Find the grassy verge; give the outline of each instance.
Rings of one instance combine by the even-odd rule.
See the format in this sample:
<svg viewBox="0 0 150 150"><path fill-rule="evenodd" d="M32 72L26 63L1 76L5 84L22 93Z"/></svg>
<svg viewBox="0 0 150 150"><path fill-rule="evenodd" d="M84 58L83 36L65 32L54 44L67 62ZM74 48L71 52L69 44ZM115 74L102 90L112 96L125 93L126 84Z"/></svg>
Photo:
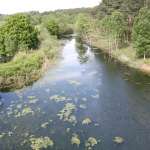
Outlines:
<svg viewBox="0 0 150 150"><path fill-rule="evenodd" d="M45 70L51 65L53 66L57 57L58 56L58 52L60 49L58 40L54 37L50 35L49 34L46 29L41 29L40 36L39 34L39 39L40 43L39 44L39 48L36 50L29 51L25 52L19 52L14 56L13 60L7 63L1 63L0 66L0 89L7 89L20 88L24 86L24 85L28 85L29 83L33 82L41 77Z"/></svg>
<svg viewBox="0 0 150 150"><path fill-rule="evenodd" d="M124 62L125 63L129 66L132 67L137 68L149 74L150 74L150 58L146 58L145 60L142 58L138 58L136 57L136 53L134 49L132 47L132 43L128 42L119 42L119 50L116 50L114 45L115 41L113 40L111 40L113 49L112 47L112 50L109 45L108 38L110 37L106 37L107 40L105 42L105 38L103 34L102 36L102 33L92 30L87 32L87 35L84 35L85 40L92 45L96 47L100 48L105 51L106 51L111 55L116 58L120 61Z"/></svg>

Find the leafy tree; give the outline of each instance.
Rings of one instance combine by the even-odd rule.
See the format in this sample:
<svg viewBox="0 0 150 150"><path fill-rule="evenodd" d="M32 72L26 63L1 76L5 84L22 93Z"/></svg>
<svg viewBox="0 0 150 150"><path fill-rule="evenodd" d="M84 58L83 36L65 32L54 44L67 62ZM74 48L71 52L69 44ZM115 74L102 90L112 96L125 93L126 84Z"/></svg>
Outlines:
<svg viewBox="0 0 150 150"><path fill-rule="evenodd" d="M145 58L145 54L149 52L150 52L150 24L150 10L147 9L149 8L142 8L139 13L139 14L135 19L133 26L132 35L131 33L132 37L133 41L134 39L134 46L132 46L136 49L137 55L144 55L144 60Z"/></svg>
<svg viewBox="0 0 150 150"><path fill-rule="evenodd" d="M35 28L28 17L28 16L20 14L15 14L10 17L5 24L0 27L0 53L1 55L12 56L15 54L13 53L19 50L19 45L25 45L27 49L35 48L37 45L38 41L38 37L39 32L37 28L35 30ZM8 43L9 43L10 40L11 46ZM16 48L16 50L14 50L14 46ZM12 47L12 51L11 48L11 47ZM13 46L11 45L15 45Z"/></svg>
<svg viewBox="0 0 150 150"><path fill-rule="evenodd" d="M115 36L115 45L117 50L118 48L118 44L117 39L122 36L125 32L124 32L126 29L126 23L124 19L123 14L117 11L114 11L110 17L109 19L110 23L110 27L114 36Z"/></svg>
<svg viewBox="0 0 150 150"><path fill-rule="evenodd" d="M75 27L76 33L77 31L80 35L82 33L83 35L84 31L86 31L88 27L88 18L86 14L82 13L81 15L80 13L77 17L77 21L76 22Z"/></svg>
<svg viewBox="0 0 150 150"><path fill-rule="evenodd" d="M51 20L47 22L47 29L50 33L52 35L57 35L58 38L59 34L59 27L58 23L57 23L53 20Z"/></svg>

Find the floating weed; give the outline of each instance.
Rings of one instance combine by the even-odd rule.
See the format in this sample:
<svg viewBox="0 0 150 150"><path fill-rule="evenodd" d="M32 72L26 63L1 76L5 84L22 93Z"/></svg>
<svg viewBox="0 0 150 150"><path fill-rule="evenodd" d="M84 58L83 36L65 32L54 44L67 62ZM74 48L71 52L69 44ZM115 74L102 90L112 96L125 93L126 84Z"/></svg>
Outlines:
<svg viewBox="0 0 150 150"><path fill-rule="evenodd" d="M75 97L75 102L77 103L78 100L79 99Z"/></svg>
<svg viewBox="0 0 150 150"><path fill-rule="evenodd" d="M26 108L22 110L22 115L27 115L25 114L32 113L33 115L34 111L32 111L32 110L29 106L29 108Z"/></svg>
<svg viewBox="0 0 150 150"><path fill-rule="evenodd" d="M82 123L83 124L87 124L87 125L92 122L91 121L89 118L87 118L83 120Z"/></svg>
<svg viewBox="0 0 150 150"><path fill-rule="evenodd" d="M30 138L31 144L32 149L37 150L39 150L43 148L48 148L49 146L53 147L54 144L52 140L51 141L49 137L43 137L45 138L40 137L42 138Z"/></svg>
<svg viewBox="0 0 150 150"><path fill-rule="evenodd" d="M8 116L12 114L13 112L12 111L8 111L7 114Z"/></svg>
<svg viewBox="0 0 150 150"><path fill-rule="evenodd" d="M45 123L41 125L42 128L46 128L46 125L50 123L48 122Z"/></svg>
<svg viewBox="0 0 150 150"><path fill-rule="evenodd" d="M28 98L31 98L29 99L34 98L35 98L35 96L28 96Z"/></svg>
<svg viewBox="0 0 150 150"><path fill-rule="evenodd" d="M34 103L34 104L39 100L37 99L33 99L35 100L30 100L29 103Z"/></svg>
<svg viewBox="0 0 150 150"><path fill-rule="evenodd" d="M86 141L85 142L85 146L90 147L88 146L92 146L92 147L98 143L99 141L100 143L100 139L98 142L95 138L91 137Z"/></svg>
<svg viewBox="0 0 150 150"><path fill-rule="evenodd" d="M17 127L16 125L14 128L14 131Z"/></svg>
<svg viewBox="0 0 150 150"><path fill-rule="evenodd" d="M15 117L20 117L21 115L20 111L18 114L13 117L17 118Z"/></svg>
<svg viewBox="0 0 150 150"><path fill-rule="evenodd" d="M82 98L83 101L87 101L87 99L86 98Z"/></svg>
<svg viewBox="0 0 150 150"><path fill-rule="evenodd" d="M90 95L94 98L99 98L99 97L98 93L97 95Z"/></svg>
<svg viewBox="0 0 150 150"><path fill-rule="evenodd" d="M93 89L94 91L99 92L99 90L97 89Z"/></svg>
<svg viewBox="0 0 150 150"><path fill-rule="evenodd" d="M8 132L8 136L11 136L13 133L12 132Z"/></svg>
<svg viewBox="0 0 150 150"><path fill-rule="evenodd" d="M112 141L114 141L118 144L121 144L124 140L120 137L115 137L115 140Z"/></svg>
<svg viewBox="0 0 150 150"><path fill-rule="evenodd" d="M2 136L4 135L0 135L0 138L4 137Z"/></svg>
<svg viewBox="0 0 150 150"><path fill-rule="evenodd" d="M71 144L76 144L77 146L78 148L80 144L81 143L79 137L78 139L78 135L74 134L73 135L73 136L71 140Z"/></svg>
<svg viewBox="0 0 150 150"><path fill-rule="evenodd" d="M78 82L74 80L69 80L68 82L71 84L75 84L77 86L81 85L83 83Z"/></svg>
<svg viewBox="0 0 150 150"><path fill-rule="evenodd" d="M85 104L80 104L80 108L86 109L87 108Z"/></svg>
<svg viewBox="0 0 150 150"><path fill-rule="evenodd" d="M14 103L14 101L10 102L13 103Z"/></svg>
<svg viewBox="0 0 150 150"><path fill-rule="evenodd" d="M68 103L64 106L66 107L62 109L64 110L59 111L61 112L61 114L57 114L58 117L59 115L61 120L62 119L64 115L64 120L62 121L68 121L68 118L70 114L71 114L73 109L76 111L77 109L76 110L76 105L75 105L72 103Z"/></svg>
<svg viewBox="0 0 150 150"><path fill-rule="evenodd" d="M53 120L49 120L49 122L53 122Z"/></svg>
<svg viewBox="0 0 150 150"><path fill-rule="evenodd" d="M66 93L63 91L61 91L61 93Z"/></svg>
<svg viewBox="0 0 150 150"><path fill-rule="evenodd" d="M99 124L94 124L95 126L99 126Z"/></svg>
<svg viewBox="0 0 150 150"><path fill-rule="evenodd" d="M90 73L93 75L97 73L98 72L95 70Z"/></svg>
<svg viewBox="0 0 150 150"><path fill-rule="evenodd" d="M73 115L72 114L68 120L69 122L73 122L75 125L77 123L76 116Z"/></svg>
<svg viewBox="0 0 150 150"><path fill-rule="evenodd" d="M22 106L22 104L18 104L17 107L17 108L21 108Z"/></svg>
<svg viewBox="0 0 150 150"><path fill-rule="evenodd" d="M67 128L67 133L71 132L70 131L70 128Z"/></svg>
<svg viewBox="0 0 150 150"><path fill-rule="evenodd" d="M21 134L23 135L21 136L28 137L29 134L28 133L24 133L25 134Z"/></svg>
<svg viewBox="0 0 150 150"><path fill-rule="evenodd" d="M49 89L45 89L46 92L49 92L51 90Z"/></svg>
<svg viewBox="0 0 150 150"><path fill-rule="evenodd" d="M20 144L23 145L28 142L27 141L27 140L25 140Z"/></svg>

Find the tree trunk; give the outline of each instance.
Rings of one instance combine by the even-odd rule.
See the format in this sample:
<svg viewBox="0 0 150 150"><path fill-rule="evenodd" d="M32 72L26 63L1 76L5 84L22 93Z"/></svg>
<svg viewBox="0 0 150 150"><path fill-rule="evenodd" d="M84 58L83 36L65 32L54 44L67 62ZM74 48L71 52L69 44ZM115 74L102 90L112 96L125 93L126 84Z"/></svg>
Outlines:
<svg viewBox="0 0 150 150"><path fill-rule="evenodd" d="M144 55L144 61L145 59L145 53Z"/></svg>
<svg viewBox="0 0 150 150"><path fill-rule="evenodd" d="M127 43L129 40L129 30L127 28Z"/></svg>

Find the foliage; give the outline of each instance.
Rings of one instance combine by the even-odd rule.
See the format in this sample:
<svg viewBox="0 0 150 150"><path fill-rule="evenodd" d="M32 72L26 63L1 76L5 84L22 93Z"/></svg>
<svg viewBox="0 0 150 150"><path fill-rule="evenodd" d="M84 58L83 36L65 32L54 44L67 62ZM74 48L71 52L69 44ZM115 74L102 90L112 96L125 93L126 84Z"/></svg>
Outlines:
<svg viewBox="0 0 150 150"><path fill-rule="evenodd" d="M31 143L31 147L35 150L39 150L43 148L48 148L49 146L53 147L54 144L52 140L51 141L49 137L43 137L45 138L40 137L42 138L30 138Z"/></svg>
<svg viewBox="0 0 150 150"><path fill-rule="evenodd" d="M119 144L123 142L124 140L120 137L115 137L115 140L114 141Z"/></svg>
<svg viewBox="0 0 150 150"><path fill-rule="evenodd" d="M49 20L47 23L47 29L50 33L52 35L57 35L55 36L59 37L59 25L53 20Z"/></svg>
<svg viewBox="0 0 150 150"><path fill-rule="evenodd" d="M149 23L150 17L150 11L146 8L142 8L139 13L139 14L135 19L133 26L132 34L132 38L135 42L133 46L135 49L138 56L150 52L150 45L149 47L150 41L150 21Z"/></svg>
<svg viewBox="0 0 150 150"><path fill-rule="evenodd" d="M35 28L31 23L28 17L29 16L18 14L14 14L16 15L12 15L7 21L7 22L0 27L0 54L9 56L13 56L14 55L16 51L21 50L27 49L34 48L37 46L38 40L38 33L39 35L38 29L35 29ZM8 43L11 42L11 44ZM17 50L14 50L15 49Z"/></svg>
<svg viewBox="0 0 150 150"><path fill-rule="evenodd" d="M79 14L76 19L75 30L76 32L80 34L87 30L88 26L88 16L87 15L83 13L84 14Z"/></svg>

